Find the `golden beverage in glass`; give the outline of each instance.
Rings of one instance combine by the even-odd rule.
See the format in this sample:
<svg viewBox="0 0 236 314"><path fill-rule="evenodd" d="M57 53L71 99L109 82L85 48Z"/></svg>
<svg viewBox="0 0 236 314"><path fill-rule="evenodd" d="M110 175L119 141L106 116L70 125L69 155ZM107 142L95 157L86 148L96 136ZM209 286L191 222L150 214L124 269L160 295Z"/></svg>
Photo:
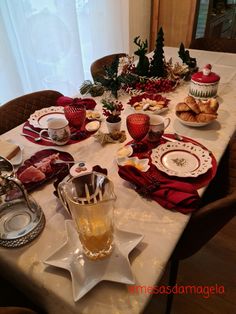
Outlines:
<svg viewBox="0 0 236 314"><path fill-rule="evenodd" d="M116 199L112 183L105 175L92 172L93 173L70 179L67 183L59 184L59 190L58 188L59 195L64 204L71 214L76 224L79 236L85 255L89 258L94 260L103 258L107 256L112 252L113 236L113 220L114 200Z"/></svg>
<svg viewBox="0 0 236 314"><path fill-rule="evenodd" d="M106 256L110 254L112 250L113 236L113 228L112 221L106 222L101 219L96 219L90 220L83 218L77 220L77 226L79 233L80 240L83 246L86 255L93 259L101 258Z"/></svg>

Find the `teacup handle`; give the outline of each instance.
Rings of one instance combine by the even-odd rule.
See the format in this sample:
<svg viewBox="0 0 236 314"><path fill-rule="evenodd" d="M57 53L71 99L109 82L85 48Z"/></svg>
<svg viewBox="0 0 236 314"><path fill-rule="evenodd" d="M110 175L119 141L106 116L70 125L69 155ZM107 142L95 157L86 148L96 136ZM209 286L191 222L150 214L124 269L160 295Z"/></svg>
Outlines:
<svg viewBox="0 0 236 314"><path fill-rule="evenodd" d="M68 205L66 201L65 193L64 188L65 184L64 182L60 182L58 185L57 190L59 198L62 203L63 206L70 215L71 215L71 213Z"/></svg>
<svg viewBox="0 0 236 314"><path fill-rule="evenodd" d="M44 137L41 135L45 132L47 132L47 133L49 137L48 130L44 129L45 130L41 130L39 133L40 138L41 138L46 141L51 142L53 142L51 140Z"/></svg>
<svg viewBox="0 0 236 314"><path fill-rule="evenodd" d="M167 117L166 119L165 117L164 125L164 129L165 129L169 126L171 119Z"/></svg>

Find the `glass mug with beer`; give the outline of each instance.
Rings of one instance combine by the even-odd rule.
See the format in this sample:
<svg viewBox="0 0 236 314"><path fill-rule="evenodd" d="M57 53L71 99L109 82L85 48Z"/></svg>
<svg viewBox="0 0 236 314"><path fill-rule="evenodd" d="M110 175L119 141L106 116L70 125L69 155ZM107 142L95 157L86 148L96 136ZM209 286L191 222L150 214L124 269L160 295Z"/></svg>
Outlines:
<svg viewBox="0 0 236 314"><path fill-rule="evenodd" d="M90 259L95 260L103 258L111 254L113 246L113 237L114 221L113 217L114 205L116 198L114 191L113 183L103 174L95 172L91 172L80 176L71 178L66 182L61 182L58 186L58 194L65 208L69 211L75 223L83 249L85 255Z"/></svg>

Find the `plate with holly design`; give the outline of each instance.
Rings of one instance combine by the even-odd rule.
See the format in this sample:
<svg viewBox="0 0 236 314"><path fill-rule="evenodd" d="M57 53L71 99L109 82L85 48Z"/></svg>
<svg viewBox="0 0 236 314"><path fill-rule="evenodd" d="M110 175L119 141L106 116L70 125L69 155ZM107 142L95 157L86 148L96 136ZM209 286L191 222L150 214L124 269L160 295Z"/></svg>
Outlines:
<svg viewBox="0 0 236 314"><path fill-rule="evenodd" d="M184 177L197 177L202 174L206 173L212 166L212 159L210 155L209 151L200 147L189 142L168 142L159 146L153 150L151 156L152 162L159 170L171 176Z"/></svg>

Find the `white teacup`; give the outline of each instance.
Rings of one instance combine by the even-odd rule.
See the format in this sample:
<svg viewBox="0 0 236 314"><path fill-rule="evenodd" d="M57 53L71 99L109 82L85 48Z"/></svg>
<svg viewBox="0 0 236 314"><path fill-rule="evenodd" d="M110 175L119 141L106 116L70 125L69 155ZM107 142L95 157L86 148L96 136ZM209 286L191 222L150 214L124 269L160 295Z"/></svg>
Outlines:
<svg viewBox="0 0 236 314"><path fill-rule="evenodd" d="M44 140L49 141L51 140L54 144L59 145L63 145L67 143L69 141L71 133L70 132L69 124L67 120L63 118L53 118L48 121L48 128L47 130L43 130L39 133L41 137L44 132L48 133L50 140L48 140L44 137L42 137Z"/></svg>
<svg viewBox="0 0 236 314"><path fill-rule="evenodd" d="M169 126L170 122L170 118L163 118L162 116L158 115L154 115L150 116L150 121L149 130L147 136L147 140L150 142L159 142L163 134L165 129Z"/></svg>

